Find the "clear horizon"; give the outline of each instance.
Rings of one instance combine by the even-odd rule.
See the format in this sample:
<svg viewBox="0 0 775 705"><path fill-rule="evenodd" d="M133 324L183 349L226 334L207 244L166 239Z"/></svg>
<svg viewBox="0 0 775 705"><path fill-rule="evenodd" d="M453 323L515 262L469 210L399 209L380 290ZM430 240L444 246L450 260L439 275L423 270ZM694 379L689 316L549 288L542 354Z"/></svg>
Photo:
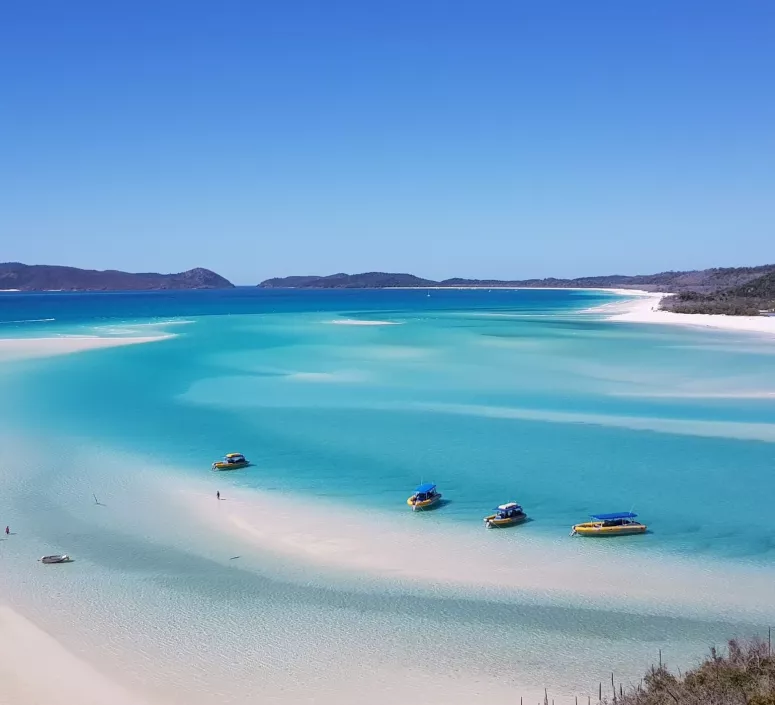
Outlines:
<svg viewBox="0 0 775 705"><path fill-rule="evenodd" d="M43 2L6 8L0 28L3 91L0 260L134 271L180 272L201 265L241 285L277 276L377 271L405 272L436 280L452 277L507 279L590 276L767 264L775 218L775 95L768 88L775 59L775 6L760 2L655 2L639 7L612 2L527 5L504 2L335 2L324 5L298 0L276 5L236 2L224 7L178 0L159 5L142 1L123 8L96 2Z"/></svg>

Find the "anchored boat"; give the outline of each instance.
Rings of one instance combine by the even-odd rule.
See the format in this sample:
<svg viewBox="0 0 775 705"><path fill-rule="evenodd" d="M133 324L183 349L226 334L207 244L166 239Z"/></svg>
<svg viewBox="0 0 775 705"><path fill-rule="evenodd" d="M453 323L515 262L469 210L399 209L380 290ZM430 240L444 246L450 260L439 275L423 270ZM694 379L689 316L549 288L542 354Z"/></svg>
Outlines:
<svg viewBox="0 0 775 705"><path fill-rule="evenodd" d="M436 491L436 485L431 483L423 483L416 488L414 494L407 499L407 504L411 506L414 510L427 509L437 504L440 500L442 495Z"/></svg>
<svg viewBox="0 0 775 705"><path fill-rule="evenodd" d="M494 509L495 513L484 518L484 523L487 528L498 528L516 525L524 522L528 518L522 507L513 501L499 506Z"/></svg>
<svg viewBox="0 0 775 705"><path fill-rule="evenodd" d="M244 455L239 453L229 453L221 461L217 461L212 464L212 470L233 470L243 468L249 466L250 462L246 459Z"/></svg>
<svg viewBox="0 0 775 705"><path fill-rule="evenodd" d="M577 524L572 527L571 535L594 536L614 536L640 534L647 532L647 526L635 520L638 515L631 512L590 515L593 521Z"/></svg>

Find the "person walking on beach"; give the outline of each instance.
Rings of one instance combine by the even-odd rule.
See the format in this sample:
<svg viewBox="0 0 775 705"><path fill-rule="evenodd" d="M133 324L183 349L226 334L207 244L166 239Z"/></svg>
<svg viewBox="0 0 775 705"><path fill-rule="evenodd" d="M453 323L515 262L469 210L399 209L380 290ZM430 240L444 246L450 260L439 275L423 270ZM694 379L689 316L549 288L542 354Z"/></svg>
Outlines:
<svg viewBox="0 0 775 705"><path fill-rule="evenodd" d="M216 495L217 499L220 500L220 492L218 491L217 490Z"/></svg>

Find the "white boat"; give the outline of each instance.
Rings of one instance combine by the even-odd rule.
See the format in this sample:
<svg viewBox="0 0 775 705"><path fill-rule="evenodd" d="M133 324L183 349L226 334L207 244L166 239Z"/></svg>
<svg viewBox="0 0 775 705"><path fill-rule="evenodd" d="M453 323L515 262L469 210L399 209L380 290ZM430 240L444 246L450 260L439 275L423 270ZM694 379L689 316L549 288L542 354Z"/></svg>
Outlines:
<svg viewBox="0 0 775 705"><path fill-rule="evenodd" d="M39 560L45 564L65 563L71 561L70 557L66 554L61 554L59 555L54 555L44 556Z"/></svg>

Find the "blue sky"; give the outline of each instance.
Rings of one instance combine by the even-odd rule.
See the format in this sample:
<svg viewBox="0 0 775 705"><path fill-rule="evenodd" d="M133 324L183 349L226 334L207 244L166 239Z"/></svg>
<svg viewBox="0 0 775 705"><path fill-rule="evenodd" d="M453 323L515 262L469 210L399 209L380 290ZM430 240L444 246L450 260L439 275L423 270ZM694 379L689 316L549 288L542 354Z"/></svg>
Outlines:
<svg viewBox="0 0 775 705"><path fill-rule="evenodd" d="M177 271L196 266L210 267L241 284L276 275L372 270L407 271L430 277L484 277L571 276L775 262L775 2L536 0L346 0L63 2L6 2L0 11L0 259L141 271Z"/></svg>

